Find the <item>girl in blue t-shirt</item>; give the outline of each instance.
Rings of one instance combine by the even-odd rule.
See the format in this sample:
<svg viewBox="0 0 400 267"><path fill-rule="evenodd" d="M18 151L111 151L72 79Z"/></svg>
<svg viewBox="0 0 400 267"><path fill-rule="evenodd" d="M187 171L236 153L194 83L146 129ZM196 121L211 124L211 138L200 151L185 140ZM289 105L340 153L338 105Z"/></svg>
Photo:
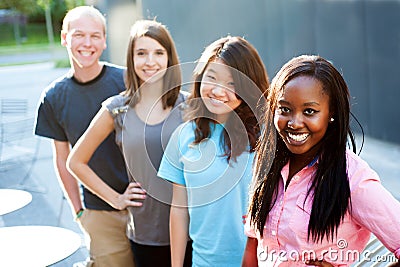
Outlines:
<svg viewBox="0 0 400 267"><path fill-rule="evenodd" d="M255 48L243 38L229 36L215 41L206 48L199 60L194 72L194 84L189 98L186 116L187 122L178 127L172 135L165 152L157 175L173 183L173 196L170 219L170 235L173 266L182 266L188 237L193 240L193 266L240 266L246 239L243 228L243 217L247 212L249 186L251 179L254 151L260 130L257 108L269 85L267 72Z"/></svg>

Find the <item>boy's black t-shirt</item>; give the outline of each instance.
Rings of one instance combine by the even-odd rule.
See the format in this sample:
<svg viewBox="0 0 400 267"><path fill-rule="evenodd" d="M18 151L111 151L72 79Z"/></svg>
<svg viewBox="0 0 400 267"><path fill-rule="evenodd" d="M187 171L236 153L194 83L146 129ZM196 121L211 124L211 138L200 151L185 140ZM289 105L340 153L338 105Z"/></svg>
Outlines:
<svg viewBox="0 0 400 267"><path fill-rule="evenodd" d="M35 129L35 134L41 136L60 141L69 141L73 147L80 137L85 131L94 117L101 107L102 102L111 96L116 95L125 90L123 76L124 68L107 63L105 63L102 72L92 81L85 83L80 83L74 79L70 73L56 80L44 90L41 96L38 107ZM115 142L115 135L113 131L97 149L90 160L89 165L99 177L103 180L111 187L120 193L124 192L128 184L128 178L124 160L122 154ZM83 188L84 202L86 208L101 210L115 210L105 202L85 188Z"/></svg>

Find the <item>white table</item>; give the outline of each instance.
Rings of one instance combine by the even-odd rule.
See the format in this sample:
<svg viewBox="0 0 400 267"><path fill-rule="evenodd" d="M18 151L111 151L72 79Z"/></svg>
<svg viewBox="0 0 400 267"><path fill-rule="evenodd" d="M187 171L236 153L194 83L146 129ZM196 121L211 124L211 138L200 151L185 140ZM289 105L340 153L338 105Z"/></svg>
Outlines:
<svg viewBox="0 0 400 267"><path fill-rule="evenodd" d="M81 246L81 239L78 234L70 230L64 228L48 226L13 226L11 227L4 227L0 228L0 266L27 267L44 267L53 264L62 260L74 253Z"/></svg>
<svg viewBox="0 0 400 267"><path fill-rule="evenodd" d="M28 204L32 201L32 196L29 192L21 190L11 189L0 189L0 215L3 215L11 212L21 208Z"/></svg>

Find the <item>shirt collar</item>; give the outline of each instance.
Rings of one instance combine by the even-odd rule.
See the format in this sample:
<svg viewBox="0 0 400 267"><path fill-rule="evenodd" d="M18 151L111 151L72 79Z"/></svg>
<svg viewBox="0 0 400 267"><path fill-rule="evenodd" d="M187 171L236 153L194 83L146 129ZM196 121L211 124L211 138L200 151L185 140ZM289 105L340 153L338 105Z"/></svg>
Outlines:
<svg viewBox="0 0 400 267"><path fill-rule="evenodd" d="M318 157L319 159L318 155L316 156L315 157L307 166L307 167L311 167L316 163L318 162Z"/></svg>

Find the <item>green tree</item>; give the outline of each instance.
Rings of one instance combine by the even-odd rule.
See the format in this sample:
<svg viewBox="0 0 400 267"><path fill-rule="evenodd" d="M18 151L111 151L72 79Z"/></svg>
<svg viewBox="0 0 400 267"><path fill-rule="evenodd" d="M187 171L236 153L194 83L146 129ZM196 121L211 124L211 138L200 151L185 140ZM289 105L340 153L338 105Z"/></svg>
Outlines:
<svg viewBox="0 0 400 267"><path fill-rule="evenodd" d="M11 10L16 14L23 14L31 18L35 18L41 20L44 16L45 20L48 38L50 45L54 45L54 32L60 33L61 27L61 23L66 11L80 5L85 5L86 0L0 0L0 9L7 9ZM14 19L14 34L16 41L18 45L21 43L21 39L19 29L20 26L18 20Z"/></svg>
<svg viewBox="0 0 400 267"><path fill-rule="evenodd" d="M28 15L37 10L38 6L35 0L0 0L0 9L9 9L17 11L23 14L24 14Z"/></svg>
<svg viewBox="0 0 400 267"><path fill-rule="evenodd" d="M60 1L48 0L36 0L37 4L44 9L45 13L46 25L47 32L50 45L54 45L54 34L52 17L52 13L58 12L56 8ZM85 1L79 0L81 1L71 0L67 0L65 1L64 1L67 8L69 9L74 7L78 5L83 5Z"/></svg>
<svg viewBox="0 0 400 267"><path fill-rule="evenodd" d="M85 5L86 0L0 0L0 9L12 9L17 11L23 14L30 15L38 12L38 10L43 9L44 11L44 7L48 5L51 7L51 11L53 14L54 10L52 9L62 6L66 7L66 9L71 9L74 7L81 5Z"/></svg>
<svg viewBox="0 0 400 267"><path fill-rule="evenodd" d="M46 26L49 43L52 47L54 44L54 33L52 24L51 9L51 5L50 5L52 1L50 0L37 0L37 4L42 7L45 11Z"/></svg>
<svg viewBox="0 0 400 267"><path fill-rule="evenodd" d="M37 8L36 4L34 0L0 0L0 9L8 9L12 11L13 17L13 24L14 34L17 46L21 44L20 23L19 17L21 13L22 14L28 15L33 10Z"/></svg>

